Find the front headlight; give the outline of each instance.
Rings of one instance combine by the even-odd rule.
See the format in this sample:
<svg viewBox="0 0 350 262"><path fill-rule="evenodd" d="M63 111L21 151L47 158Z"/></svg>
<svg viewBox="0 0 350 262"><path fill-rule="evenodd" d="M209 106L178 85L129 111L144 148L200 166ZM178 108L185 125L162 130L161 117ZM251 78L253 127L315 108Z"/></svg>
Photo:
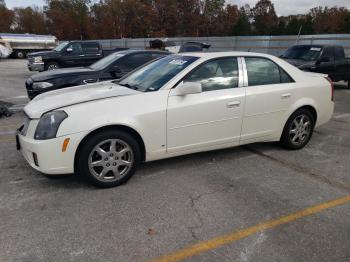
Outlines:
<svg viewBox="0 0 350 262"><path fill-rule="evenodd" d="M34 82L32 87L34 88L32 89L44 89L52 86L54 85L48 82Z"/></svg>
<svg viewBox="0 0 350 262"><path fill-rule="evenodd" d="M63 120L67 118L69 116L63 111L52 111L54 112L50 112L46 113L41 117L37 127L36 130L34 138L38 140L43 140L48 139L55 138L59 127Z"/></svg>
<svg viewBox="0 0 350 262"><path fill-rule="evenodd" d="M42 57L40 56L36 56L38 57L34 57L34 63L41 63L42 61Z"/></svg>

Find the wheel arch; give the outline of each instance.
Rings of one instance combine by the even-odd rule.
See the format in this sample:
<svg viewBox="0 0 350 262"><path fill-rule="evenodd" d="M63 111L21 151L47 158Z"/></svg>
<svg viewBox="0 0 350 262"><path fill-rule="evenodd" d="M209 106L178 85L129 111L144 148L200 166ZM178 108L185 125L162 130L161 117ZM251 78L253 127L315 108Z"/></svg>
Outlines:
<svg viewBox="0 0 350 262"><path fill-rule="evenodd" d="M111 125L100 127L88 133L80 142L75 153L74 158L74 171L78 170L77 169L77 157L84 143L91 137L95 134L101 132L108 130L120 130L125 132L133 136L136 140L140 147L141 153L141 161L145 161L146 155L145 143L144 142L140 134L134 129L130 127L125 125L115 124L116 125Z"/></svg>
<svg viewBox="0 0 350 262"><path fill-rule="evenodd" d="M282 137L283 133L284 130L287 123L289 119L293 114L299 110L304 109L308 110L313 115L314 119L314 125L316 126L318 114L317 113L316 107L311 104L305 104L297 107L289 113L285 120L282 128L282 132L280 133L280 137Z"/></svg>

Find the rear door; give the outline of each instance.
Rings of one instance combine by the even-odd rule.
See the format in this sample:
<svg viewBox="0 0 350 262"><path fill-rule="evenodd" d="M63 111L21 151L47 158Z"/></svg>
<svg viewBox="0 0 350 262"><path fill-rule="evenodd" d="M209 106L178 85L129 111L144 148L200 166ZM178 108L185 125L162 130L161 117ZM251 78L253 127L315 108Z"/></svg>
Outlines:
<svg viewBox="0 0 350 262"><path fill-rule="evenodd" d="M102 58L102 50L100 46L97 42L83 42L82 45L84 56L83 55L84 65L88 66Z"/></svg>
<svg viewBox="0 0 350 262"><path fill-rule="evenodd" d="M328 74L333 80L336 75L335 68L334 49L334 47L332 46L325 46L323 49L322 53L320 58L328 58L329 60L330 61L320 63L318 73Z"/></svg>
<svg viewBox="0 0 350 262"><path fill-rule="evenodd" d="M350 67L349 67L347 59L346 60L345 55L344 48L340 46L336 46L334 50L335 60L335 66L334 81L346 80L345 79L348 71L350 75Z"/></svg>
<svg viewBox="0 0 350 262"><path fill-rule="evenodd" d="M259 57L245 57L245 71L247 76L246 91L246 101L242 127L241 142L244 143L259 141L263 138L271 136L279 130L286 111L294 101L294 90L295 84L293 80L286 72L270 59Z"/></svg>

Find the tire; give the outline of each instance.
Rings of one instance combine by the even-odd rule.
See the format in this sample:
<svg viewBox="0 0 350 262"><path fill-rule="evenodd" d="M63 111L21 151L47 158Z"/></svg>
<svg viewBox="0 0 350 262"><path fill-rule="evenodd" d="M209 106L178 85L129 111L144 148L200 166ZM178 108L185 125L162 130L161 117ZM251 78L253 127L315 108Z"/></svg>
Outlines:
<svg viewBox="0 0 350 262"><path fill-rule="evenodd" d="M60 65L56 62L52 62L54 61L45 63L44 69L46 70L44 71L48 71L58 69L60 68Z"/></svg>
<svg viewBox="0 0 350 262"><path fill-rule="evenodd" d="M19 59L23 59L27 56L26 55L25 51L19 51L19 50L15 52L15 57Z"/></svg>
<svg viewBox="0 0 350 262"><path fill-rule="evenodd" d="M84 177L97 187L107 188L121 185L130 179L131 177L136 171L141 161L141 154L140 147L136 140L131 135L119 130L107 130L95 134L89 138L81 147L77 155L76 170L78 174ZM112 143L114 146L112 151L109 149Z"/></svg>
<svg viewBox="0 0 350 262"><path fill-rule="evenodd" d="M283 146L288 149L295 150L301 149L308 143L312 136L314 128L315 122L314 117L310 111L306 109L299 109L290 116L284 128L280 141Z"/></svg>

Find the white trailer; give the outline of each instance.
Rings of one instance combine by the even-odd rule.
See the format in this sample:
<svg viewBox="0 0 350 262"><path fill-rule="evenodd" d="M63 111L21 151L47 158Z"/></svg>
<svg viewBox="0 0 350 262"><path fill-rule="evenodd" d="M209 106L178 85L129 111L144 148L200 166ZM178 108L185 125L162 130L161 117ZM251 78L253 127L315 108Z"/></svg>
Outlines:
<svg viewBox="0 0 350 262"><path fill-rule="evenodd" d="M5 43L13 50L11 56L18 58L25 58L27 53L33 52L40 51L50 50L56 47L58 43L57 37L50 35L46 35L24 34L8 34L0 33L0 42Z"/></svg>

